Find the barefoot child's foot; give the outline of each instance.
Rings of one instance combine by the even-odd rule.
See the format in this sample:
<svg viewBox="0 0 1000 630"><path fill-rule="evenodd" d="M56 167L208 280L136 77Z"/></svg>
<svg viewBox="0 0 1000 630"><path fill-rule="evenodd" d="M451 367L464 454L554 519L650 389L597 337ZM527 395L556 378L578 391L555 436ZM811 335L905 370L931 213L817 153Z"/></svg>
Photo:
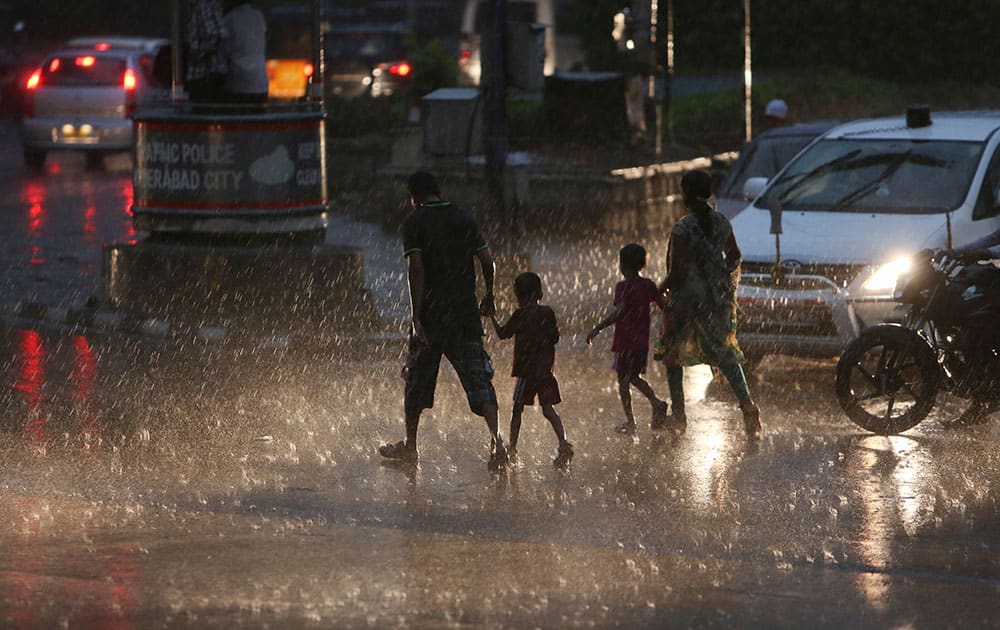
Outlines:
<svg viewBox="0 0 1000 630"><path fill-rule="evenodd" d="M559 447L557 456L553 461L553 465L557 468L563 468L567 466L574 456L574 452L572 444L568 442L563 442Z"/></svg>
<svg viewBox="0 0 1000 630"><path fill-rule="evenodd" d="M508 452L502 443L496 445L495 449L490 456L488 463L488 469L491 471L499 471L505 468L509 462L509 457Z"/></svg>

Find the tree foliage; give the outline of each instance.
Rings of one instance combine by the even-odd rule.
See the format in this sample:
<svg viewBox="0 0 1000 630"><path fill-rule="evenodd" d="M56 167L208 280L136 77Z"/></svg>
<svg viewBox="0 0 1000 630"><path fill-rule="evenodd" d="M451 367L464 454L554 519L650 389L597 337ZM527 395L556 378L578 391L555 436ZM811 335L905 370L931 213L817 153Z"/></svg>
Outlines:
<svg viewBox="0 0 1000 630"><path fill-rule="evenodd" d="M753 62L756 68L787 70L799 68L838 67L858 73L906 81L929 80L1000 81L1000 38L994 33L1000 21L1000 2L993 0L797 0L751 0ZM743 60L743 2L739 0L672 0L674 13L675 65L677 72L738 72ZM621 67L621 57L610 38L612 15L632 3L627 0L571 0L566 27L580 36L592 69ZM659 0L661 33L660 42L665 41L667 0Z"/></svg>
<svg viewBox="0 0 1000 630"><path fill-rule="evenodd" d="M415 38L411 38L409 43L411 60L413 66L412 89L415 96L419 97L439 88L457 84L457 66L455 62L455 56L446 51L439 40L435 39L421 46L416 44Z"/></svg>

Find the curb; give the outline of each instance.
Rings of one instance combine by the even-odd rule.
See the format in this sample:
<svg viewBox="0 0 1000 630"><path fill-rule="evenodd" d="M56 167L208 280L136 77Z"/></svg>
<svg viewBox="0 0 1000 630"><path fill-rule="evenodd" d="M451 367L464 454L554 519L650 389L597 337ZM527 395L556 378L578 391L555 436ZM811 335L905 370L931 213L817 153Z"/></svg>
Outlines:
<svg viewBox="0 0 1000 630"><path fill-rule="evenodd" d="M406 341L406 335L402 332L383 330L362 334L343 334L323 332L274 334L248 334L243 330L222 325L193 325L160 317L152 317L106 306L88 306L73 308L46 305L41 303L20 301L12 303L0 303L0 319L22 324L33 322L44 326L74 331L78 334L121 334L156 341L180 343L194 343L205 346L233 346L244 348L248 346L270 350L283 350L306 347L314 349L361 342L368 343L392 343Z"/></svg>

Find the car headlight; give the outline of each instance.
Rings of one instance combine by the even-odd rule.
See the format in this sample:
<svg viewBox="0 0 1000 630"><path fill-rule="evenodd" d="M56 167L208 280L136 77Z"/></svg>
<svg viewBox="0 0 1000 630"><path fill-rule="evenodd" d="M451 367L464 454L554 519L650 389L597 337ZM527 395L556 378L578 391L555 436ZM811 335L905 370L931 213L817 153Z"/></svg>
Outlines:
<svg viewBox="0 0 1000 630"><path fill-rule="evenodd" d="M868 279L863 283L862 287L865 291L874 292L890 292L894 290L900 275L908 271L912 262L909 257L902 257L877 267Z"/></svg>

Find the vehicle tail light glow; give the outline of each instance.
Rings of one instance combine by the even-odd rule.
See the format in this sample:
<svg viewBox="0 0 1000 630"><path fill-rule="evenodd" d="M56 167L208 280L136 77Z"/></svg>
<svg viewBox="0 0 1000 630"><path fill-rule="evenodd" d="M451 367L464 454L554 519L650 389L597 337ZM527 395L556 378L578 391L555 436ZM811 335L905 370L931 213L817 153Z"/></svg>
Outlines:
<svg viewBox="0 0 1000 630"><path fill-rule="evenodd" d="M30 74L26 82L26 93L23 102L23 116L26 118L32 118L34 115L34 92L41 83L42 68L39 68Z"/></svg>
<svg viewBox="0 0 1000 630"><path fill-rule="evenodd" d="M55 73L59 68L61 64L61 60L58 58L54 58L50 63L48 69L48 73Z"/></svg>
<svg viewBox="0 0 1000 630"><path fill-rule="evenodd" d="M42 70L39 68L34 71L29 76L26 82L26 89L29 91L33 91L40 85L41 81L41 76Z"/></svg>
<svg viewBox="0 0 1000 630"><path fill-rule="evenodd" d="M136 76L134 72L131 68L127 68L124 73L123 78L123 85L124 89L130 91L135 90L137 85L137 81Z"/></svg>
<svg viewBox="0 0 1000 630"><path fill-rule="evenodd" d="M402 63L395 64L389 67L389 73L401 77L405 77L410 75L412 71L412 67L406 62L400 62Z"/></svg>
<svg viewBox="0 0 1000 630"><path fill-rule="evenodd" d="M95 50L100 51L105 51L110 50L111 46L109 43L105 42L102 42L98 43L94 46Z"/></svg>
<svg viewBox="0 0 1000 630"><path fill-rule="evenodd" d="M303 72L306 77L312 77L314 72L314 66L310 63L306 63L303 67Z"/></svg>
<svg viewBox="0 0 1000 630"><path fill-rule="evenodd" d="M125 91L125 116L128 117L134 113L136 108L136 93L137 81L135 73L131 68L127 68L123 75L122 84Z"/></svg>
<svg viewBox="0 0 1000 630"><path fill-rule="evenodd" d="M74 63L78 66L88 68L94 66L96 62L96 57L87 55L89 56L75 57Z"/></svg>

